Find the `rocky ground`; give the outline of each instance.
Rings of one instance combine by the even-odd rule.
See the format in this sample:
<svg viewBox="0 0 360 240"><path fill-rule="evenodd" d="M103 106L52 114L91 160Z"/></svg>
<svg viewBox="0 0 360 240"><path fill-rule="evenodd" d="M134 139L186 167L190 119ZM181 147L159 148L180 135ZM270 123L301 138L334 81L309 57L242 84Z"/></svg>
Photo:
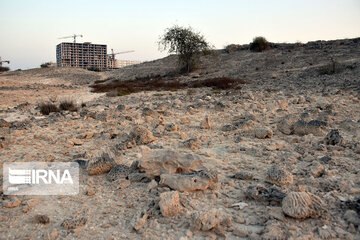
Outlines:
<svg viewBox="0 0 360 240"><path fill-rule="evenodd" d="M0 163L41 161L50 162L77 162L81 165L80 180L80 193L75 196L7 196L1 193L0 220L0 239L228 239L360 239L360 221L360 38L327 42L314 42L303 45L280 45L275 49L260 53L253 53L239 46L204 57L201 68L188 76L176 76L179 81L191 81L224 76L246 80L241 90L216 90L206 88L143 92L119 97L109 97L104 94L91 93L88 84L98 80L126 80L150 76L174 76L174 56L111 72L98 74L81 70L33 70L0 74L2 100L0 114ZM63 111L42 116L36 103L56 97L55 101L71 94L79 104L86 103L76 112ZM334 62L336 67L333 72L331 67ZM84 97L78 100L77 93Z"/></svg>

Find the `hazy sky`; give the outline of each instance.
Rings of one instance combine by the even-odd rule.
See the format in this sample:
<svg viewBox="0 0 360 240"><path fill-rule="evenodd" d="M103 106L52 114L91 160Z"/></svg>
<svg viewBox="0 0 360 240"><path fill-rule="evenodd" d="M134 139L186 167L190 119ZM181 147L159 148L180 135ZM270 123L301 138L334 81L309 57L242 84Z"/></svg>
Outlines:
<svg viewBox="0 0 360 240"><path fill-rule="evenodd" d="M12 70L19 68L23 69L37 67L43 62L55 61L55 46L62 41L59 37L68 36L75 33L84 35L78 42L88 41L93 43L108 44L108 53L112 47L116 51L136 50L132 54L117 55L118 59L143 60L151 60L165 56L167 52L159 52L157 42L164 29L176 24L183 26L190 26L204 34L207 40L217 48L222 48L228 44L233 43L243 44L248 43L256 36L264 36L271 42L305 42L320 39L324 40L360 37L360 0L233 0L126 0L29 0L0 0L0 55L2 59L11 61L10 66ZM64 39L69 41L73 39Z"/></svg>

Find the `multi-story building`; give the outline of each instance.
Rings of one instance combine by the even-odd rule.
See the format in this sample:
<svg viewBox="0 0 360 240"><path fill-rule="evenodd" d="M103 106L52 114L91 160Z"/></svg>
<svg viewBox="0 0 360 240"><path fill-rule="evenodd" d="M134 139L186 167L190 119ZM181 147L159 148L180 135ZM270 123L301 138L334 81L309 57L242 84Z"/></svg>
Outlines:
<svg viewBox="0 0 360 240"><path fill-rule="evenodd" d="M107 45L97 44L91 44L90 42L78 43L72 43L64 42L56 45L56 51L57 67L75 67L87 69L90 68L96 68L102 71L107 70L108 57L107 54Z"/></svg>

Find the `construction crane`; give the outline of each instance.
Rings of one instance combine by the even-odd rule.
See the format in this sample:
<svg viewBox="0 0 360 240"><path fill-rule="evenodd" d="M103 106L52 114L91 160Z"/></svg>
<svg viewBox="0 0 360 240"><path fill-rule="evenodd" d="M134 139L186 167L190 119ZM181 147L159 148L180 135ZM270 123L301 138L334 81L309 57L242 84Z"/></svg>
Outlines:
<svg viewBox="0 0 360 240"><path fill-rule="evenodd" d="M74 38L72 39L74 39L74 43L76 43L76 37L83 37L83 35L79 35L73 34L72 36L62 37L58 39Z"/></svg>
<svg viewBox="0 0 360 240"><path fill-rule="evenodd" d="M7 63L10 64L10 61L6 60L2 61L0 56L0 67L1 67L3 63Z"/></svg>
<svg viewBox="0 0 360 240"><path fill-rule="evenodd" d="M112 48L111 51L113 53L109 54L106 55L112 56L111 57L112 61L115 62L115 55L120 54L122 54L134 52L134 50L126 51L115 53L114 52Z"/></svg>

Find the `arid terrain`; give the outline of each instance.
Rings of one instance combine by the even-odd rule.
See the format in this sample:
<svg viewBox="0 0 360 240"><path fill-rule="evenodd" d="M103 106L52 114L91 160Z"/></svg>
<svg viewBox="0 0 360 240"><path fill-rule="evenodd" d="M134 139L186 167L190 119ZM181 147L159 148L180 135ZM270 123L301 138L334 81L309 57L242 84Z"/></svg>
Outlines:
<svg viewBox="0 0 360 240"><path fill-rule="evenodd" d="M306 44L277 44L273 49L258 53L250 52L247 46L233 46L203 57L200 68L188 75L177 75L176 56L131 66L109 72L97 73L80 69L50 68L0 73L0 182L2 186L3 162L77 162L81 165L79 194L74 196L9 196L0 191L0 239L270 239L360 239L360 38L343 40L310 42ZM108 93L93 93L91 87L95 83L105 86L123 81L153 78L186 83L219 78L242 79L240 86L221 89L208 87L161 89L116 96L116 88ZM77 103L78 111L64 111L41 115L38 104L47 101L57 104L64 99L71 99Z"/></svg>

